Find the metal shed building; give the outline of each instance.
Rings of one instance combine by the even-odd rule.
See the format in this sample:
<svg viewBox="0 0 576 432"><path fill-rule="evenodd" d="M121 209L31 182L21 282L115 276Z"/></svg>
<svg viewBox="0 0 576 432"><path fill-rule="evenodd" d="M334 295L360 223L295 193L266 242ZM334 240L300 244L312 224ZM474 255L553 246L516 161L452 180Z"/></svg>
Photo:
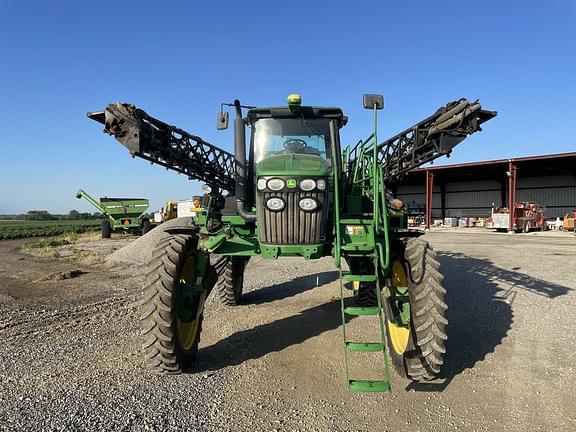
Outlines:
<svg viewBox="0 0 576 432"><path fill-rule="evenodd" d="M562 217L576 208L576 152L536 156L421 168L411 171L397 184L392 186L394 194L409 206L421 207L425 210L427 227L429 227L432 219L450 217L490 217L492 206L510 207L517 201L534 201L544 207L546 218Z"/></svg>

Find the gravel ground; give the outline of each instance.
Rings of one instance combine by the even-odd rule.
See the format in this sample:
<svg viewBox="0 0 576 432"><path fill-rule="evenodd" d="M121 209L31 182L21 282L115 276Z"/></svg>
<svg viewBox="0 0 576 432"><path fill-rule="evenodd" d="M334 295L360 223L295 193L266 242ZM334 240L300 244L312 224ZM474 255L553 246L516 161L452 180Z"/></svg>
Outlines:
<svg viewBox="0 0 576 432"><path fill-rule="evenodd" d="M162 239L169 235L164 230L180 226L186 226L191 223L192 218L180 218L170 220L153 229L144 235L137 238L129 244L108 255L107 260L110 263L123 263L141 265L145 265L149 260L156 244Z"/></svg>
<svg viewBox="0 0 576 432"><path fill-rule="evenodd" d="M392 373L393 389L390 394L353 394L344 387L340 321L335 270L329 258L316 261L289 259L275 261L251 260L246 273L244 305L225 308L213 298L209 300L197 364L191 374L161 378L145 370L138 341L138 306L143 266L80 265L66 259L54 260L27 256L20 252L21 241L0 241L0 430L74 430L385 431L543 431L576 429L575 354L576 333L572 324L576 306L576 244L573 237L553 235L499 235L470 231L432 231L425 236L438 252L444 270L450 321L448 351L442 380L418 387ZM114 253L116 262L141 262L161 232L156 229ZM46 274L79 270L77 277L58 281L42 278Z"/></svg>

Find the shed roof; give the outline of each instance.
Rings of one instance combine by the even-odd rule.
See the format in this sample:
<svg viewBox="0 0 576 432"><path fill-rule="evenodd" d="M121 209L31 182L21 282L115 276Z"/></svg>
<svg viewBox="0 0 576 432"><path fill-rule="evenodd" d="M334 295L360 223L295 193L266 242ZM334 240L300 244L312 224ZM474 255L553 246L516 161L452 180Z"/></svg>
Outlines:
<svg viewBox="0 0 576 432"><path fill-rule="evenodd" d="M425 180L426 172L431 171L434 175L435 180L455 182L483 179L504 180L510 161L517 165L517 177L527 177L557 175L576 175L576 152L544 155L476 162L420 168L411 171L398 183L403 184L422 184Z"/></svg>

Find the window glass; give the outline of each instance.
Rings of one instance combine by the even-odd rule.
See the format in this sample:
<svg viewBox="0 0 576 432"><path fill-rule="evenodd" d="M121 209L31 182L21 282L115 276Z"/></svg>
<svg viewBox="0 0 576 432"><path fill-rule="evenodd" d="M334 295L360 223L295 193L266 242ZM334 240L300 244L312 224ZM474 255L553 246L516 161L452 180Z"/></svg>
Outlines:
<svg viewBox="0 0 576 432"><path fill-rule="evenodd" d="M330 120L326 119L308 119L290 118L288 119L260 119L255 122L254 131L254 161L257 163L267 158L281 155L300 154L316 156L325 160L330 158L330 141L329 124Z"/></svg>

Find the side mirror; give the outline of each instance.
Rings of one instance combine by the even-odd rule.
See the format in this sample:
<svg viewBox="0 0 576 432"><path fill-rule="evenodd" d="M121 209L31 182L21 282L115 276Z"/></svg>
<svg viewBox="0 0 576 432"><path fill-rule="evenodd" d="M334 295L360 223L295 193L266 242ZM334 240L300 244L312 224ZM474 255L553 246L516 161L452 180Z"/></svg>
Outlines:
<svg viewBox="0 0 576 432"><path fill-rule="evenodd" d="M228 128L229 117L229 113L225 111L220 111L217 116L217 130L223 130Z"/></svg>
<svg viewBox="0 0 576 432"><path fill-rule="evenodd" d="M375 105L377 107L375 108L379 110L383 109L384 105L384 99L382 95L372 94L364 94L363 97L363 107L366 109L373 109Z"/></svg>

